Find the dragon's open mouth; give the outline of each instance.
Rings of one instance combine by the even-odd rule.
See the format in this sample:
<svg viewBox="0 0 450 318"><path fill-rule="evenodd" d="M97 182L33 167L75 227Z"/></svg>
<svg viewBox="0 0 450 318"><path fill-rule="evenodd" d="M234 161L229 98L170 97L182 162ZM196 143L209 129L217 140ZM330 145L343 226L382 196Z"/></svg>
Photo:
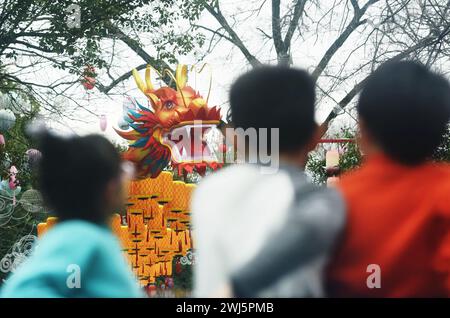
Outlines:
<svg viewBox="0 0 450 318"><path fill-rule="evenodd" d="M216 124L194 123L192 124L187 124L174 128L169 131L162 134L162 143L170 148L173 161L177 163L191 163L212 162L216 162L217 158L207 138L209 132L216 127Z"/></svg>
<svg viewBox="0 0 450 318"><path fill-rule="evenodd" d="M129 141L129 147L122 157L136 164L138 178L150 177L155 178L170 164L172 169L177 170L179 175L195 172L203 176L210 167L213 171L223 165L219 152L215 153L212 149L210 142L215 139L215 127L221 123L220 107L208 107L208 96L205 100L200 94L187 84L187 66L179 64L175 75L171 74L176 84L176 90L170 87L162 87L155 89L151 82L151 67L147 65L145 83L140 77L137 70L133 70L133 76L139 89L148 97L152 109L136 102L137 109L127 109L126 121L129 122L130 131L117 131L118 134ZM207 136L211 130L212 136Z"/></svg>

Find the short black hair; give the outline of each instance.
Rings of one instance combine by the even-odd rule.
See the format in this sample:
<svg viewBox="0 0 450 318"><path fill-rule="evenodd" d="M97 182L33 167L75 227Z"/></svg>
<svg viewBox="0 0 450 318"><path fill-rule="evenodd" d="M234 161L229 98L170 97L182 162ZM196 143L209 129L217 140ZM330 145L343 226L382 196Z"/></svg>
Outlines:
<svg viewBox="0 0 450 318"><path fill-rule="evenodd" d="M97 222L102 221L106 217L102 212L102 199L107 183L120 176L121 166L121 158L113 145L106 139L99 135L91 135L80 137L71 137L67 138L59 137L47 132L41 136L39 142L42 155L39 168L39 185L45 201L48 206L53 209L55 214L62 219L82 219Z"/></svg>
<svg viewBox="0 0 450 318"><path fill-rule="evenodd" d="M261 66L239 77L231 87L230 100L232 123L235 128L247 129L252 127L257 129L262 128L279 128L279 148L281 152L301 149L311 137L315 129L316 125L314 116L315 112L315 84L310 75L305 71L293 68L269 66Z"/></svg>
<svg viewBox="0 0 450 318"><path fill-rule="evenodd" d="M434 73L421 64L410 61L402 61L400 62L389 62L379 67L368 79L361 93L357 106L357 110L367 129L374 139L388 156L400 163L412 165L421 163L428 159L440 143L450 118L450 85L444 77Z"/></svg>

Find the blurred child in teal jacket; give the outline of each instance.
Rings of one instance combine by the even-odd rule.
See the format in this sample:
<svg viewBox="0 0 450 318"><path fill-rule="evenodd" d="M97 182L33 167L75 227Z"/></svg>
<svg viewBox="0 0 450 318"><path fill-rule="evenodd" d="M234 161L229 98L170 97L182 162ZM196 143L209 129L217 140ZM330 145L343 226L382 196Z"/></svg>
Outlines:
<svg viewBox="0 0 450 318"><path fill-rule="evenodd" d="M47 206L54 210L60 221L40 239L33 254L6 280L0 294L3 297L138 297L143 295L120 250L119 242L108 226L111 214L121 208L125 197L123 165L114 146L101 136L93 135L82 137L60 138L45 132L41 137L40 149L43 155L40 165L39 178L40 187Z"/></svg>

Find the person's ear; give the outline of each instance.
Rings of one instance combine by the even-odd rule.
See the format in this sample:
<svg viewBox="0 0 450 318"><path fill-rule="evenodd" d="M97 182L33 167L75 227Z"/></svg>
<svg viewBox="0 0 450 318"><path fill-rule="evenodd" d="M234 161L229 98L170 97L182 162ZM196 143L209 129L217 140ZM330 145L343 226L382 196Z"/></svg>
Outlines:
<svg viewBox="0 0 450 318"><path fill-rule="evenodd" d="M381 150L376 141L373 137L366 125L364 120L360 117L358 119L358 131L356 140L360 150L362 154L370 154L380 152Z"/></svg>

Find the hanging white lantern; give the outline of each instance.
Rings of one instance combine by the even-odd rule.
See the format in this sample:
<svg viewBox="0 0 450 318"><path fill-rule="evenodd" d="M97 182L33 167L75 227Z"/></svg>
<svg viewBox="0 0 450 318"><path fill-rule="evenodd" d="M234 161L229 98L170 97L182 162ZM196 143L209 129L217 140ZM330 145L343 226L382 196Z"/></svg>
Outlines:
<svg viewBox="0 0 450 318"><path fill-rule="evenodd" d="M123 113L126 114L131 110L136 110L137 108L137 106L135 102L131 97L127 96L124 98L123 105Z"/></svg>
<svg viewBox="0 0 450 318"><path fill-rule="evenodd" d="M25 153L25 158L28 163L30 166L31 167L35 167L39 160L41 159L42 155L40 151L36 149L30 148L32 149L28 149Z"/></svg>
<svg viewBox="0 0 450 318"><path fill-rule="evenodd" d="M0 112L0 132L5 132L7 131L14 126L16 119L16 118L14 114L11 110L7 109L1 109Z"/></svg>
<svg viewBox="0 0 450 318"><path fill-rule="evenodd" d="M122 116L120 119L119 117L118 123L118 127L122 130L128 130L129 128L129 124Z"/></svg>
<svg viewBox="0 0 450 318"><path fill-rule="evenodd" d="M21 114L25 112L30 112L32 108L30 103L26 100L20 96L16 94L11 95L7 94L3 94L0 98L0 108L11 110L14 114Z"/></svg>
<svg viewBox="0 0 450 318"><path fill-rule="evenodd" d="M99 116L99 123L101 131L105 131L107 127L107 118L105 114L103 114Z"/></svg>
<svg viewBox="0 0 450 318"><path fill-rule="evenodd" d="M41 195L39 191L33 189L29 189L23 193L21 197L20 202L23 208L27 211L33 213L42 212L43 210L43 200Z"/></svg>
<svg viewBox="0 0 450 318"><path fill-rule="evenodd" d="M122 108L122 116L118 121L118 127L122 130L128 130L129 128L129 123L133 122L133 120L128 115L131 110L137 110L137 106L135 100L134 100L129 96L125 96L123 101Z"/></svg>
<svg viewBox="0 0 450 318"><path fill-rule="evenodd" d="M3 135L1 133L0 136L0 144L1 146L5 145L6 141L5 143L5 139Z"/></svg>
<svg viewBox="0 0 450 318"><path fill-rule="evenodd" d="M9 109L10 107L11 100L9 95L5 94L2 94L0 97L0 108L5 109Z"/></svg>
<svg viewBox="0 0 450 318"><path fill-rule="evenodd" d="M4 155L3 161L2 161L0 165L1 167L2 168L6 170L7 168L8 170L11 165L12 159L11 161L10 155L6 152Z"/></svg>

